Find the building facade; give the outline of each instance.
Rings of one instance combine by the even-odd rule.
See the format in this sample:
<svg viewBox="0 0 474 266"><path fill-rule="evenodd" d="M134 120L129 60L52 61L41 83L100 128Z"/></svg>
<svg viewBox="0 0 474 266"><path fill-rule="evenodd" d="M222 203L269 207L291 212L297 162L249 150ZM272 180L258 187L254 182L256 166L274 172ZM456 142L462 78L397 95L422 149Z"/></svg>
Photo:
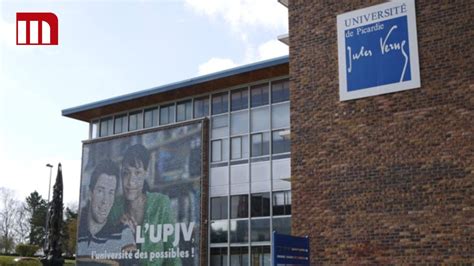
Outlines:
<svg viewBox="0 0 474 266"><path fill-rule="evenodd" d="M470 24L473 5L467 1L436 3L421 1L415 2L421 86L416 89L340 102L336 15L378 4L383 1L281 1L288 5L290 55L144 91L64 110L63 115L90 123L90 139L105 139L207 118L204 167L202 235L201 265L271 265L271 231L311 237L311 265L330 264L406 264L474 263L474 257L474 172L474 149L472 45L474 34Z"/></svg>
<svg viewBox="0 0 474 266"><path fill-rule="evenodd" d="M191 82L185 82L151 89L127 96L130 99L118 98L65 110L64 115L90 122L90 141L97 142L137 134L155 128L168 127L207 119L210 123L204 135L208 136L204 154L208 154L203 163L204 169L202 200L208 204L203 206L202 240L205 244L201 254L201 264L224 265L270 265L271 232L275 231L287 234L291 234L290 129L290 114L288 64L288 57L283 57L201 77ZM142 104L147 100L151 104ZM152 96L160 98L151 100Z"/></svg>

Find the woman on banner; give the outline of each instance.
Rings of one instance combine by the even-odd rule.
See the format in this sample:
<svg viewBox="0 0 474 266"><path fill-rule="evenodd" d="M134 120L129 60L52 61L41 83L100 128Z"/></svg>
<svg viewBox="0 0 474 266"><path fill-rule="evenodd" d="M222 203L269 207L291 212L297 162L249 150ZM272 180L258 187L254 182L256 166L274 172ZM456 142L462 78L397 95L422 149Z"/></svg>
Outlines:
<svg viewBox="0 0 474 266"><path fill-rule="evenodd" d="M150 153L142 144L136 144L128 148L123 157L121 169L121 177L123 192L123 196L117 197L110 218L114 220L128 225L132 230L134 234L136 244L141 256L140 265L181 265L181 260L177 257L166 256L167 258L158 257L151 258L151 253L167 252L177 248L173 246L174 238L172 235L166 242L162 241L156 243L150 242L150 230L146 230L151 226L170 224L175 224L174 214L171 209L171 203L168 197L160 193L149 191L147 182L148 176L148 170L150 159ZM138 235L141 239L136 239Z"/></svg>

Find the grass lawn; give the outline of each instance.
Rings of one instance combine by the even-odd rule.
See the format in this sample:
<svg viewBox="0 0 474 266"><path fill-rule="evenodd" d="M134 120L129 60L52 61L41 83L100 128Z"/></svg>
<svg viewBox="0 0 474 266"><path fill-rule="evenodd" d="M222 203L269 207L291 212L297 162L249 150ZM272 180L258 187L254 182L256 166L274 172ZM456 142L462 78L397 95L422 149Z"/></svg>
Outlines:
<svg viewBox="0 0 474 266"><path fill-rule="evenodd" d="M38 258L31 258L31 260L26 261L16 262L13 260L17 257L11 256L0 256L0 266L18 265L21 266L40 266L42 265ZM73 260L66 260L64 265L75 265L75 261Z"/></svg>

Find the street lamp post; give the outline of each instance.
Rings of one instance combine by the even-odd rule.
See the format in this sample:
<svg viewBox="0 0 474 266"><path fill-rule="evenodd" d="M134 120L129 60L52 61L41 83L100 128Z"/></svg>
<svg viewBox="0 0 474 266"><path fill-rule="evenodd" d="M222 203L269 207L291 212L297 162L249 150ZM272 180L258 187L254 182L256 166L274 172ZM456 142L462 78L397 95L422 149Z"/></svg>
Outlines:
<svg viewBox="0 0 474 266"><path fill-rule="evenodd" d="M45 231L45 236L46 238L44 244L46 249L47 240L49 233L48 226L49 228L49 213L50 201L50 197L51 183L52 171L53 165L52 165L48 163L47 165L46 163L46 167L50 168L49 184L48 191L48 197L47 208L46 221L45 226L46 224Z"/></svg>
<svg viewBox="0 0 474 266"><path fill-rule="evenodd" d="M46 163L46 167L50 168L49 184L48 191L48 205L50 201L50 196L51 184L52 170L53 166L52 165L48 163L47 165Z"/></svg>

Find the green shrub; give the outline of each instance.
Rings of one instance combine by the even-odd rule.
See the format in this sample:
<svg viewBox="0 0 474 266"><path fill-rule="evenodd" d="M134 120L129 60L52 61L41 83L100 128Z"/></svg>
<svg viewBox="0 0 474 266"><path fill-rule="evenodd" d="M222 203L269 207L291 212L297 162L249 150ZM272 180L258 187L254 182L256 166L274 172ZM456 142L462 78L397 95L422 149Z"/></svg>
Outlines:
<svg viewBox="0 0 474 266"><path fill-rule="evenodd" d="M16 251L20 256L29 257L33 256L35 253L39 248L40 247L36 245L22 244L18 244L15 249Z"/></svg>
<svg viewBox="0 0 474 266"><path fill-rule="evenodd" d="M19 261L16 261L20 258L13 256L0 256L0 266L40 266L42 265L40 261L36 258L26 258L22 257Z"/></svg>

